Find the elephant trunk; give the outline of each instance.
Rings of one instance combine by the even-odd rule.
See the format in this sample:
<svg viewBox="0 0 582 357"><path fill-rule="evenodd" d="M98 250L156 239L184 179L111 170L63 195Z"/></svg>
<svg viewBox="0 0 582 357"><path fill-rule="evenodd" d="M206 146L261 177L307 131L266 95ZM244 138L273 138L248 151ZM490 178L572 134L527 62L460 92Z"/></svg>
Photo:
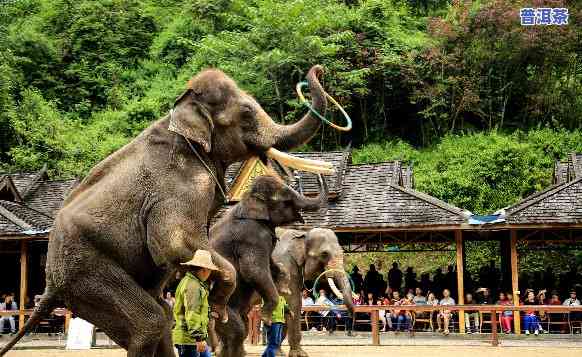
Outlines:
<svg viewBox="0 0 582 357"><path fill-rule="evenodd" d="M308 142L316 133L321 124L320 120L310 111L299 121L290 125L279 125L270 119L266 132L269 136L270 146L282 151L287 151ZM327 102L323 88L317 77L323 74L323 68L319 65L315 65L309 71L307 75L307 81L309 84L312 101L312 108L323 116L326 112Z"/></svg>
<svg viewBox="0 0 582 357"><path fill-rule="evenodd" d="M324 178L320 175L318 175L318 179L320 187L320 194L316 197L305 197L294 190L294 200L296 208L303 209L309 211L313 211L317 210L321 207L323 207L327 204L328 196L328 189L327 184Z"/></svg>

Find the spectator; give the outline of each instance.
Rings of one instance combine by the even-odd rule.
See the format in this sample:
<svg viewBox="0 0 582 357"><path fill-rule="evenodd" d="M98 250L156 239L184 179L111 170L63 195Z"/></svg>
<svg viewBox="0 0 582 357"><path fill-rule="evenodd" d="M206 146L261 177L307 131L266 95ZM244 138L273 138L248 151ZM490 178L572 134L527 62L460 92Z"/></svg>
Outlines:
<svg viewBox="0 0 582 357"><path fill-rule="evenodd" d="M394 290L400 290L402 285L403 274L402 272L398 267L398 263L394 262L393 261L392 268L389 270L388 275L388 281L389 287L393 289Z"/></svg>
<svg viewBox="0 0 582 357"><path fill-rule="evenodd" d="M569 298L565 299L563 303L564 306L578 306L580 305L580 301L577 298L576 290L572 289L571 289L569 293Z"/></svg>
<svg viewBox="0 0 582 357"><path fill-rule="evenodd" d="M4 301L0 305L0 311L14 311L15 315L3 316L0 317L0 330L4 329L5 322L8 321L10 325L10 334L16 334L15 322L15 318L18 308L17 304L13 299L13 294L8 294L4 297Z"/></svg>
<svg viewBox="0 0 582 357"><path fill-rule="evenodd" d="M382 331L385 332L386 332L387 326L388 326L386 314L386 310L382 309L380 309L379 312L379 319L382 323ZM379 299L377 302L377 305L380 306L384 306L383 303L383 301ZM391 322L390 324L390 329L391 327Z"/></svg>
<svg viewBox="0 0 582 357"><path fill-rule="evenodd" d="M434 293L433 292L429 292L427 296L427 305L436 306L437 306L439 302Z"/></svg>
<svg viewBox="0 0 582 357"><path fill-rule="evenodd" d="M444 335L448 335L450 333L449 328L449 324L452 317L452 312L445 308L441 309L437 317L438 328L437 333L442 331ZM443 293L443 299L440 300L439 303L440 306L444 306L455 305L455 301L450 295L450 290L444 288ZM440 329L442 325L443 329Z"/></svg>
<svg viewBox="0 0 582 357"><path fill-rule="evenodd" d="M407 327L406 320L406 311L399 309L392 309L390 312L391 319L392 321L392 325L396 332L403 330L403 327ZM398 307L404 304L404 299L401 299L398 291L394 291L392 300L391 305Z"/></svg>
<svg viewBox="0 0 582 357"><path fill-rule="evenodd" d="M428 273L422 273L421 276L420 285L420 289L421 287L422 291L426 292L430 291L432 283L430 279L430 274Z"/></svg>
<svg viewBox="0 0 582 357"><path fill-rule="evenodd" d="M484 287L477 290L476 293L478 293L478 303L482 305L488 304L489 306L493 303L491 294L489 288Z"/></svg>
<svg viewBox="0 0 582 357"><path fill-rule="evenodd" d="M331 309L331 313L334 319L333 324L333 330L329 331L330 334L334 332L337 325L336 319L338 320L342 320L344 324L347 336L352 336L353 326L353 320L346 311ZM334 306L343 305L343 300L339 299L335 299L332 297L330 297L330 300Z"/></svg>
<svg viewBox="0 0 582 357"><path fill-rule="evenodd" d="M448 265L447 270L447 272L445 276L445 287L451 291L453 296L457 295L456 294L457 288L456 289L457 283L457 277L453 267L453 265Z"/></svg>
<svg viewBox="0 0 582 357"><path fill-rule="evenodd" d="M501 312L500 317L501 326L504 333L508 334L511 333L511 328L513 321L513 311L509 310L505 310ZM510 297L501 291L499 294L499 301L496 303L499 305L505 305L509 306L513 305L512 301L508 298Z"/></svg>
<svg viewBox="0 0 582 357"><path fill-rule="evenodd" d="M414 272L412 267L408 267L406 271L405 278L405 288L407 292L410 289L414 290L417 286L416 275L416 273Z"/></svg>
<svg viewBox="0 0 582 357"><path fill-rule="evenodd" d="M370 305L371 306L375 305L375 301L374 294L370 292L369 292L365 301L366 303L366 305Z"/></svg>
<svg viewBox="0 0 582 357"><path fill-rule="evenodd" d="M328 331L331 335L335 329L335 318L332 313L331 315L329 310L322 310L318 312L320 313L322 320L322 331ZM333 306L333 303L327 298L325 289L321 289L319 292L320 296L316 300L315 304L321 306Z"/></svg>
<svg viewBox="0 0 582 357"><path fill-rule="evenodd" d="M480 320L478 311L470 310L465 310L464 314L465 322L466 333L470 334L473 333L478 333L480 325ZM468 293L465 297L465 305L475 305L472 294ZM471 327L471 320L473 320L473 330Z"/></svg>
<svg viewBox="0 0 582 357"><path fill-rule="evenodd" d="M369 270L366 274L364 281L364 288L367 293L371 293L375 296L379 296L380 292L380 275L377 271L374 264L371 264Z"/></svg>
<svg viewBox="0 0 582 357"><path fill-rule="evenodd" d="M534 310L526 310L524 317L524 328L526 336L531 334L529 333L533 330L535 335L538 335L540 330L540 322ZM526 298L523 305L538 305L533 290L528 290L526 294Z"/></svg>
<svg viewBox="0 0 582 357"><path fill-rule="evenodd" d="M578 306L581 304L579 300L578 298L577 300L577 294L575 289L571 289L569 293L569 298L565 299L563 303L564 306ZM580 311L570 312L570 319L573 321L578 321L582 320L582 314Z"/></svg>
<svg viewBox="0 0 582 357"><path fill-rule="evenodd" d="M445 276L442 272L442 268L437 268L435 274L433 278L433 290L435 294L436 295L440 296L443 291L445 283Z"/></svg>
<svg viewBox="0 0 582 357"><path fill-rule="evenodd" d="M167 291L164 300L172 310L175 304L175 299L170 291Z"/></svg>
<svg viewBox="0 0 582 357"><path fill-rule="evenodd" d="M284 297L280 295L277 305L273 311L271 319L271 325L269 326L268 337L268 343L266 348L261 357L276 357L281 347L281 344L283 340L283 331L285 327L286 315L293 317L293 315ZM276 288L280 289L283 287L279 286Z"/></svg>
<svg viewBox="0 0 582 357"><path fill-rule="evenodd" d="M421 288L420 287L416 287L415 291L415 295L413 299L413 302L417 305L426 305L427 301L426 297L422 294L423 292Z"/></svg>
<svg viewBox="0 0 582 357"><path fill-rule="evenodd" d="M308 290L307 289L303 289L302 292L302 306L310 306L315 305L314 301L310 295Z"/></svg>
<svg viewBox="0 0 582 357"><path fill-rule="evenodd" d="M363 289L364 287L364 281L362 276L359 272L359 269L357 265L352 268L352 271L350 275L350 276L354 285L354 291L359 291Z"/></svg>

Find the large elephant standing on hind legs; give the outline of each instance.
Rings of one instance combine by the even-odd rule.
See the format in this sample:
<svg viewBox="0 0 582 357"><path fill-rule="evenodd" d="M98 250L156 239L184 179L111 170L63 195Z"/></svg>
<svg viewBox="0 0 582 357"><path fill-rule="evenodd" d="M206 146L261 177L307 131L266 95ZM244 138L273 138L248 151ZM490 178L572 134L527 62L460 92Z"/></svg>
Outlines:
<svg viewBox="0 0 582 357"><path fill-rule="evenodd" d="M314 136L320 125L320 121L309 113L296 124L280 125L274 122L255 100L239 88L233 80L219 70L209 68L192 78L186 91L176 100L174 109L166 116L155 122L131 142L94 167L77 188L67 197L50 234L46 272L46 287L40 305L17 336L2 348L0 356L4 355L19 339L55 307L63 303L78 316L98 326L133 357L174 356L170 332L172 322L169 310L161 298L161 290L180 262L190 260L197 249L208 249L208 220L223 201L224 173L229 164L254 155L261 157L283 155L275 149L286 150L303 144ZM211 295L213 315L226 319L226 303L234 288L235 271L227 261L211 250L214 262L222 269ZM317 77L322 74L321 66L313 66L307 76L315 110L323 112L326 106L324 92Z"/></svg>

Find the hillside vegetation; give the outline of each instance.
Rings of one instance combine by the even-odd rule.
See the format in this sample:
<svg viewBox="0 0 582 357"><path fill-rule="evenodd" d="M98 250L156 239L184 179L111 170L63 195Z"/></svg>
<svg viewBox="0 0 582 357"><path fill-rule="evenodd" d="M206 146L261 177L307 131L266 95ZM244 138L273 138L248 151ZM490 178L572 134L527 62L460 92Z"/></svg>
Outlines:
<svg viewBox="0 0 582 357"><path fill-rule="evenodd" d="M189 78L205 67L220 67L254 95L269 113L280 122L292 122L304 113L292 91L311 65L319 62L326 67L324 86L348 110L354 120L354 131L344 135L325 127L306 149L319 150L337 149L353 144L355 162L401 159L414 164L417 188L478 214L497 210L550 183L553 161L571 151L582 151L580 136L582 105L582 3L573 0L534 1L536 6L569 7L570 25L525 28L519 25L519 8L531 2L508 0L473 1L335 0L19 0L3 2L0 8L0 170L34 170L47 163L53 176L83 176L94 164L129 141L154 120L165 114ZM341 116L332 111L329 118L339 122Z"/></svg>

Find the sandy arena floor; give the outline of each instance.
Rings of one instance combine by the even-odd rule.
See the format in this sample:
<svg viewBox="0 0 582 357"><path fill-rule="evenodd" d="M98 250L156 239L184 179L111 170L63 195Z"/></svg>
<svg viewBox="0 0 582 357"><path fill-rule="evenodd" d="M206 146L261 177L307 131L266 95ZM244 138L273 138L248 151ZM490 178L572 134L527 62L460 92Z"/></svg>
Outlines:
<svg viewBox="0 0 582 357"><path fill-rule="evenodd" d="M390 346L375 347L365 346L351 346L347 347L337 346L330 347L316 346L306 346L305 350L313 357L333 356L354 356L377 357L390 355L401 357L417 357L421 356L440 357L506 357L510 355L514 357L579 357L582 353L582 348L546 347L508 347L502 348L463 346L442 347L432 346L400 346L396 347ZM54 350L18 350L7 353L6 357L120 357L125 357L125 351L118 349L96 349L89 351L82 351L76 352L52 349ZM260 356L263 348L255 347L248 347L249 356Z"/></svg>

